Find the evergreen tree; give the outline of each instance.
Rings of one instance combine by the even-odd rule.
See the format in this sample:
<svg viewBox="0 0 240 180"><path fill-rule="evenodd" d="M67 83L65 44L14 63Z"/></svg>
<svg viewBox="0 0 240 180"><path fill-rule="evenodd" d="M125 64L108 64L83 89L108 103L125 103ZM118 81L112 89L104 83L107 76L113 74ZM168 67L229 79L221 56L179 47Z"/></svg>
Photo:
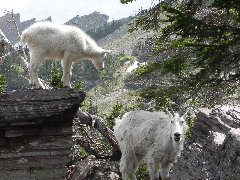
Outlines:
<svg viewBox="0 0 240 180"><path fill-rule="evenodd" d="M171 3L168 1L161 1L156 5L143 13L139 14L135 20L131 32L138 29L158 31L157 35L153 39L154 44L153 51L153 55L161 55L159 59L155 62L150 63L137 71L137 76L144 76L155 71L161 72L159 78L163 80L163 84L146 88L139 94L146 98L156 100L158 106L165 106L170 103L177 108L181 105L206 106L210 106L216 104L220 104L226 101L232 100L233 95L235 95L238 88L240 75L239 66L240 23L240 2L236 0L227 1L223 0L208 1L186 0L179 3ZM131 2L131 0L120 1L126 3Z"/></svg>
<svg viewBox="0 0 240 180"><path fill-rule="evenodd" d="M0 93L3 92L6 88L6 81L4 76L0 74Z"/></svg>
<svg viewBox="0 0 240 180"><path fill-rule="evenodd" d="M28 80L26 77L26 73L25 71L20 64L16 63L15 57L11 55L7 55L9 56L6 56L0 67L0 74L4 75L4 78L7 90L11 90L22 89L26 88L28 85Z"/></svg>

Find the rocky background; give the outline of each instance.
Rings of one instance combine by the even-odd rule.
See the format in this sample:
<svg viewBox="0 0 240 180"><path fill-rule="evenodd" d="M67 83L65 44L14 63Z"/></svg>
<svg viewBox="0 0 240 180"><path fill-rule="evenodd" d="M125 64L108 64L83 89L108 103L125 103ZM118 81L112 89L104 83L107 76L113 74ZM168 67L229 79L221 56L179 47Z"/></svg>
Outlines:
<svg viewBox="0 0 240 180"><path fill-rule="evenodd" d="M20 40L20 36L18 35L21 35L22 31L28 27L36 22L36 20L35 18L22 22L20 20L20 15L19 13L15 14L9 12L5 14L7 15L0 17L0 28L5 35L12 44L15 44L19 42ZM51 21L51 17L46 18L48 19L42 20L43 21ZM17 30L16 28L17 26Z"/></svg>
<svg viewBox="0 0 240 180"><path fill-rule="evenodd" d="M187 179L192 180L200 180L204 179L219 180L236 180L240 178L240 111L240 107L223 106L211 109L200 109L197 115L197 119L195 124L192 130L192 136L189 140L188 138L185 148L182 152L181 156L175 164L172 170L171 179L178 180L183 180Z"/></svg>
<svg viewBox="0 0 240 180"><path fill-rule="evenodd" d="M82 29L92 35L95 40L97 40L99 45L106 48L110 48L117 51L115 53L123 52L128 54L132 54L133 49L139 42L144 41L149 37L151 37L152 32L146 32L140 31L132 34L128 33L129 25L131 23L132 17L124 18L117 20L109 21L109 16L100 13L96 11L88 15L81 16L77 16L64 23L68 25L73 25ZM27 21L20 22L20 13L14 14L9 12L4 16L0 17L0 28L7 38L11 41L13 45L19 42L20 38L21 32L32 24L39 21L52 21L51 17L41 20L37 20L34 18ZM111 31L107 32L102 38L94 37L93 33L98 30L102 31L106 31L105 27L114 22L118 26L113 27ZM16 26L18 27L19 35L17 31Z"/></svg>
<svg viewBox="0 0 240 180"><path fill-rule="evenodd" d="M197 115L196 121L191 131L191 137L186 140L185 148L172 169L170 175L170 179L177 180L204 180L208 179L213 180L236 180L240 179L240 107L228 107L224 106L211 109L200 109ZM119 165L118 161L101 160L97 159L93 156L89 156L89 157L75 165L72 172L75 172L68 177L75 180L80 179L92 180L103 179L120 179L121 175L119 171Z"/></svg>
<svg viewBox="0 0 240 180"><path fill-rule="evenodd" d="M84 30L84 31L88 31L90 30L99 28L103 26L108 23L109 16L108 16L104 14L100 14L100 13L95 11L95 12L92 13L88 15L80 16L78 15L65 23L65 24L70 25L74 25Z"/></svg>

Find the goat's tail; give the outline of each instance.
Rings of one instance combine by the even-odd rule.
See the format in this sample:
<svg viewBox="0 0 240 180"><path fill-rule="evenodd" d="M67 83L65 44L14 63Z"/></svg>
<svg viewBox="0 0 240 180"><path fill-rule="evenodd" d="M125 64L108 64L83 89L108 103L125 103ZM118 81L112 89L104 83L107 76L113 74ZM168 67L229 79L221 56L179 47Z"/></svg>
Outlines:
<svg viewBox="0 0 240 180"><path fill-rule="evenodd" d="M118 126L119 126L122 120L122 118L121 120L118 116L116 119L115 117L115 125Z"/></svg>
<svg viewBox="0 0 240 180"><path fill-rule="evenodd" d="M113 128L115 133L115 131L118 131L121 119L120 121L120 118L115 118L115 124Z"/></svg>

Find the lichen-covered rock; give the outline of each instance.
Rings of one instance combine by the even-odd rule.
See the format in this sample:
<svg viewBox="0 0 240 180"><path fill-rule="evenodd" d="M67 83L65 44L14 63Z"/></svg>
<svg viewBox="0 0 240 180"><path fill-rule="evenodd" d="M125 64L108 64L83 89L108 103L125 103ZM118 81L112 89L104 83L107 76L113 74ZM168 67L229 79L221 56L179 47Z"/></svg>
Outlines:
<svg viewBox="0 0 240 180"><path fill-rule="evenodd" d="M119 166L118 162L107 160L109 159L96 159L96 157L94 156L88 156L87 158L82 161L78 163L74 166L71 175L70 173L68 178L72 180L98 180L102 179L111 180L115 180L119 179L120 175Z"/></svg>
<svg viewBox="0 0 240 180"><path fill-rule="evenodd" d="M240 179L240 107L230 107L225 106L212 109L200 109L197 115L197 119L195 124L192 130L192 137L188 141L185 148L182 152L181 156L175 164L172 170L170 178L173 180L201 180L205 179L218 180L232 179L235 180Z"/></svg>
<svg viewBox="0 0 240 180"><path fill-rule="evenodd" d="M64 179L67 172L67 167L71 160L69 157L73 143L72 134L73 136L72 126L74 117L84 96L82 96L76 91L69 88L64 88L56 90L30 90L18 91L2 94L0 94L0 179L3 180L40 180L55 179L57 180Z"/></svg>

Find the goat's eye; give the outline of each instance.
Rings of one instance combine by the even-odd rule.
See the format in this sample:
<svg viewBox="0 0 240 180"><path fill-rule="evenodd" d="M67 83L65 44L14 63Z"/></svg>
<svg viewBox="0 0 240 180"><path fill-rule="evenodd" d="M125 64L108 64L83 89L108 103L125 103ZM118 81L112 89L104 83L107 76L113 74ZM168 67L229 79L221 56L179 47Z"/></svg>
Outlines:
<svg viewBox="0 0 240 180"><path fill-rule="evenodd" d="M171 123L174 123L174 121L171 121Z"/></svg>
<svg viewBox="0 0 240 180"><path fill-rule="evenodd" d="M181 121L182 125L184 122L185 121Z"/></svg>

